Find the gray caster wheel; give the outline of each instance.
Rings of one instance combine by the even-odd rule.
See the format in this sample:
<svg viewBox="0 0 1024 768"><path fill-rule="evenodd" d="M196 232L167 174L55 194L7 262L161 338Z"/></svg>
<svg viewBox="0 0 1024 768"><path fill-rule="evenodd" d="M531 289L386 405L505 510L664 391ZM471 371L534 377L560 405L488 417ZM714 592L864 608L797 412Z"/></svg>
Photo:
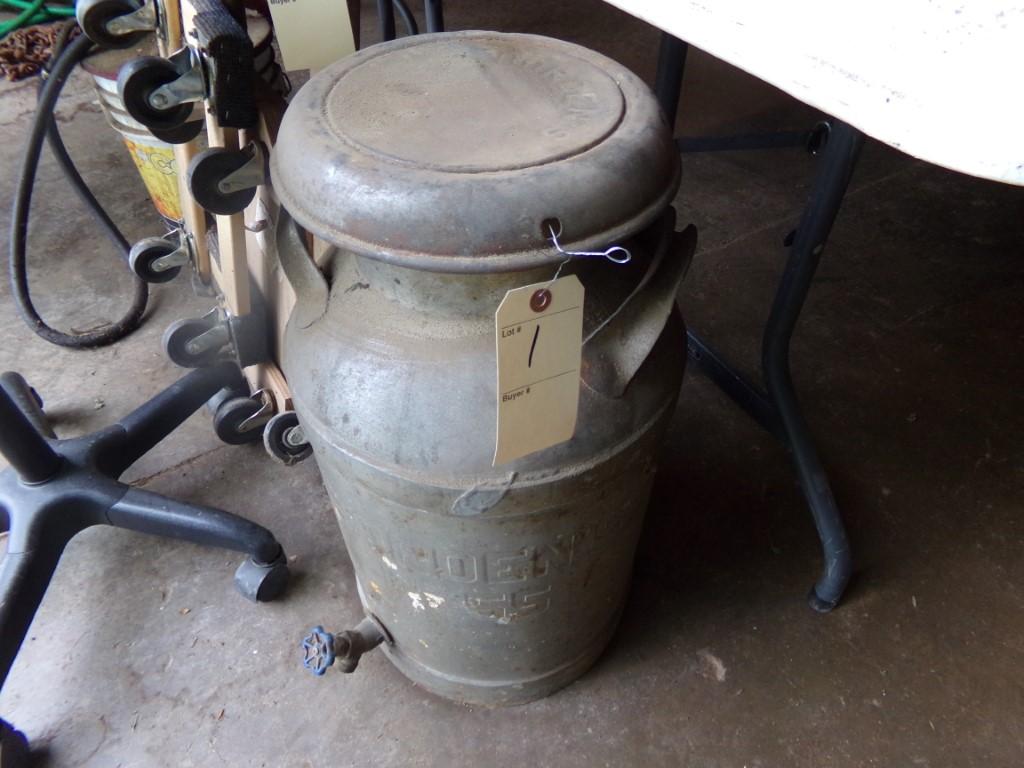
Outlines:
<svg viewBox="0 0 1024 768"><path fill-rule="evenodd" d="M236 571L235 578L236 589L246 598L254 602L268 602L277 598L283 593L288 583L289 573L286 557L282 549L278 556L273 562L266 564L259 564L250 557L243 562Z"/></svg>
<svg viewBox="0 0 1024 768"><path fill-rule="evenodd" d="M133 13L142 7L142 3L135 0L79 0L76 6L76 18L86 36L96 44L104 48L127 48L139 43L149 32L142 30L125 34L114 34L107 30L107 24L115 18Z"/></svg>
<svg viewBox="0 0 1024 768"><path fill-rule="evenodd" d="M145 56L134 59L121 67L118 77L118 91L128 113L136 120L151 130L155 129L166 133L183 126L191 115L193 110L193 103L177 104L166 109L157 108L150 103L150 96L159 88L178 79L181 75L174 63L167 59L150 56Z"/></svg>
<svg viewBox="0 0 1024 768"><path fill-rule="evenodd" d="M265 422L261 423L247 424L246 422L256 417L264 407L261 402L250 397L233 397L222 402L218 407L214 417L214 430L217 436L224 442L231 445L240 445L258 441L262 438Z"/></svg>
<svg viewBox="0 0 1024 768"><path fill-rule="evenodd" d="M139 241L131 249L129 255L129 265L132 270L139 278L148 283L164 283L174 279L181 272L181 266L174 266L161 270L156 268L155 262L159 259L177 251L179 247L173 243L161 237L149 237Z"/></svg>
<svg viewBox="0 0 1024 768"><path fill-rule="evenodd" d="M189 189L196 202L209 212L220 215L231 215L241 212L252 202L257 190L257 185L225 191L221 184L227 177L250 163L253 159L250 153L244 150L233 150L221 148L210 148L195 156L189 164L187 175Z"/></svg>
<svg viewBox="0 0 1024 768"><path fill-rule="evenodd" d="M271 456L287 466L291 466L308 458L312 453L312 447L305 437L299 424L298 418L294 411L286 411L278 414L271 418L264 429L263 436L264 445L267 451Z"/></svg>
<svg viewBox="0 0 1024 768"><path fill-rule="evenodd" d="M26 737L7 722L0 719L0 768L29 768L30 751Z"/></svg>
<svg viewBox="0 0 1024 768"><path fill-rule="evenodd" d="M164 352L170 360L181 367L190 368L196 368L209 365L222 358L221 347L208 348L198 352L191 352L188 348L189 343L216 325L216 320L204 318L191 318L177 321L169 326L164 333L162 341Z"/></svg>

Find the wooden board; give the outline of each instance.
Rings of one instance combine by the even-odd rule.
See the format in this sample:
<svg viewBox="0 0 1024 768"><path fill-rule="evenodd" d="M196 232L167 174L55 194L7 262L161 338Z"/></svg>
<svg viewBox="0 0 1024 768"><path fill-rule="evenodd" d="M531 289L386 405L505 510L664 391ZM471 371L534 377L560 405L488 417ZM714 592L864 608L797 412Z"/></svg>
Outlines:
<svg viewBox="0 0 1024 768"><path fill-rule="evenodd" d="M274 339L271 362L247 367L243 372L253 391L264 390L271 399L277 412L291 409L290 391L277 363L283 327L294 301L294 294L273 283L269 276L270 265L277 260L268 259L268 233L271 237L277 209L265 187L260 187L255 200L245 212L228 216L216 215L217 259L211 259L207 248L205 212L195 203L187 189L184 173L196 147L182 144L182 157L177 158L186 230L194 234L197 248L197 271L212 283L217 290L223 307L232 315L239 317L258 311L269 325ZM206 133L209 147L242 148L252 137L261 140L267 148L272 146L277 117L263 118L251 138L246 132L220 127L211 111L206 110ZM180 2L180 23L183 34L187 35L194 27L195 10L189 0ZM259 306L254 306L254 291L260 296Z"/></svg>
<svg viewBox="0 0 1024 768"><path fill-rule="evenodd" d="M206 238L206 222L204 210L193 200L188 190L185 172L192 158L200 151L198 139L187 143L174 145L173 151L178 172L178 184L183 226L186 232L192 234L195 253L195 269L203 283L209 283L211 279L210 258ZM177 3L169 2L161 6L163 22L163 34L158 36L158 47L161 57L167 57L181 47L183 38L181 8Z"/></svg>

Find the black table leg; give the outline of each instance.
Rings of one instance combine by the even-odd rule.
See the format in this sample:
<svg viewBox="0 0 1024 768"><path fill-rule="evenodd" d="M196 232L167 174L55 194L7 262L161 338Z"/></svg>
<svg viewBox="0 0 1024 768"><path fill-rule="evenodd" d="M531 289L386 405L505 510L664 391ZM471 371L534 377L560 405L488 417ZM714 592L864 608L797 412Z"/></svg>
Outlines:
<svg viewBox="0 0 1024 768"><path fill-rule="evenodd" d="M863 135L851 126L833 121L807 205L797 230L783 276L775 296L762 341L762 373L768 392L763 392L743 378L717 353L693 332L689 336L689 353L705 373L762 425L778 437L791 452L802 489L812 513L824 553L825 565L822 575L809 594L809 602L816 611L827 612L837 605L848 582L852 567L850 550L844 526L808 428L796 398L789 366L790 341L833 223L840 207L863 142Z"/></svg>
<svg viewBox="0 0 1024 768"><path fill-rule="evenodd" d="M381 32L381 41L390 41L396 39L395 15L392 0L377 0L378 15Z"/></svg>
<svg viewBox="0 0 1024 768"><path fill-rule="evenodd" d="M800 483L814 520L825 558L824 570L808 596L811 607L820 612L828 612L838 604L848 583L852 568L850 549L843 522L794 391L789 362L790 341L834 221L843 200L863 143L863 135L853 127L832 119L821 134L820 159L811 193L790 247L790 253L762 339L762 372L766 390L762 390L739 374L724 358L692 331L688 333L688 352L702 371L728 395L786 446L793 458ZM670 123L674 125L686 55L686 44L666 33L662 36L655 92Z"/></svg>
<svg viewBox="0 0 1024 768"><path fill-rule="evenodd" d="M656 80L654 90L670 127L674 131L688 47L687 43L667 33L663 33L660 43Z"/></svg>
<svg viewBox="0 0 1024 768"><path fill-rule="evenodd" d="M430 33L444 32L443 5L443 0L424 0L424 8L426 20L426 31Z"/></svg>
<svg viewBox="0 0 1024 768"><path fill-rule="evenodd" d="M822 546L825 560L823 573L809 595L810 604L815 610L826 612L837 605L849 580L852 568L851 554L844 526L827 479L795 395L789 365L789 345L795 325L807 295L828 236L843 199L863 142L863 135L851 126L833 121L831 134L822 155L810 199L803 213L765 331L762 344L762 369L768 393L778 412L797 470L802 488L811 510Z"/></svg>

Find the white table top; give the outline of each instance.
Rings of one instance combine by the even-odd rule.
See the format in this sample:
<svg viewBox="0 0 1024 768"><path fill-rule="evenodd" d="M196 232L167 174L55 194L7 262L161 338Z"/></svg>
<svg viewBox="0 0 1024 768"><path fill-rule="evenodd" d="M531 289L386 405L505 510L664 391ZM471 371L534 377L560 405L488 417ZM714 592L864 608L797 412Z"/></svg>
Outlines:
<svg viewBox="0 0 1024 768"><path fill-rule="evenodd" d="M823 0L608 0L611 4L779 88L802 101L852 125L876 139L926 161L975 176L1024 186L1024 3L1005 0L865 0L841 3Z"/></svg>

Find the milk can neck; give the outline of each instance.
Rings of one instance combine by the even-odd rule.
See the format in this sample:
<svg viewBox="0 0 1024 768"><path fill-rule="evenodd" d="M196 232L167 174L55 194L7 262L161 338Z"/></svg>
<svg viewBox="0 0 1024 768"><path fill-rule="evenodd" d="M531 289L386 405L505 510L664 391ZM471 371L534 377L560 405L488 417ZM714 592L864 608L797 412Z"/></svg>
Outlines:
<svg viewBox="0 0 1024 768"><path fill-rule="evenodd" d="M355 267L363 283L392 301L417 309L429 309L432 315L471 318L493 318L495 312L508 291L527 285L551 281L559 267L549 265L527 270L507 272L451 273L434 272L401 267L365 257L355 257ZM575 270L575 265L565 265L562 275Z"/></svg>

